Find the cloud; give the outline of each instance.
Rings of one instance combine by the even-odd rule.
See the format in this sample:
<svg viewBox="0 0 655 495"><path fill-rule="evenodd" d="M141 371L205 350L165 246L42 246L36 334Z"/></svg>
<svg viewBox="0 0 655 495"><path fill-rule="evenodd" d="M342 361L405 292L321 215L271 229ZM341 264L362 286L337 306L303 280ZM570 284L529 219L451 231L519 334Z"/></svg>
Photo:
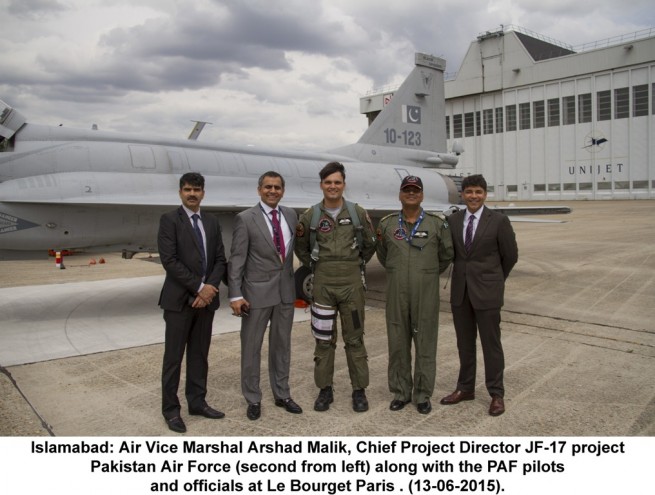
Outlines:
<svg viewBox="0 0 655 495"><path fill-rule="evenodd" d="M19 18L33 20L38 19L42 19L53 14L62 13L69 9L64 4L58 1L48 0L11 0L8 2L7 11L8 13Z"/></svg>
<svg viewBox="0 0 655 495"><path fill-rule="evenodd" d="M90 119L105 129L154 132L176 137L188 135L190 119L214 121L201 138L322 149L355 141L366 126L366 119L358 113L358 97L371 89L400 83L413 67L414 53L420 51L446 58L448 72L457 71L464 55L479 33L500 28L500 24L515 24L572 45L635 31L655 22L648 2L641 0L621 5L609 0L598 0L592 9L563 0L544 2L536 0L411 0L382 5L376 0L238 0L58 0L6 0L0 4L3 25L0 34L0 98L20 109L31 121L86 126Z"/></svg>

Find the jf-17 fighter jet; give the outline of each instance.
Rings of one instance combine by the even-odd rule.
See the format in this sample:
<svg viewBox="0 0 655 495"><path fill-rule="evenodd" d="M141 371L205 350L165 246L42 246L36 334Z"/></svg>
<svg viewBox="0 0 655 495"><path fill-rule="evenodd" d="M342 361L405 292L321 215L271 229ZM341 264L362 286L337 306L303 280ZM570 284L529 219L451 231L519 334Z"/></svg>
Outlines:
<svg viewBox="0 0 655 495"><path fill-rule="evenodd" d="M357 143L327 152L302 152L203 142L197 139L167 139L29 123L19 112L0 101L0 249L19 250L67 250L100 248L104 250L123 250L128 253L156 250L156 236L161 214L179 205L179 177L188 171L201 172L206 178L203 212L217 214L229 247L233 215L257 203L257 178L266 171L275 170L284 176L286 183L284 204L301 212L322 199L318 171L329 161L340 161L345 165L347 174L346 198L361 205L375 218L398 209L397 191L405 175L420 175L425 185L425 209L443 211L458 201L456 188L452 181L436 172L435 167L453 168L457 162L456 154L446 153L443 71L446 65L442 59L423 54L416 54L415 67L387 105Z"/></svg>
<svg viewBox="0 0 655 495"><path fill-rule="evenodd" d="M203 211L219 216L227 250L230 245L234 215L256 203L257 180L262 173L272 169L284 176L286 183L284 204L300 212L321 200L318 172L329 161L340 161L345 165L347 176L346 198L365 207L374 220L399 208L397 196L401 179L409 174L422 177L425 192L423 206L426 210L449 212L459 200L457 189L453 181L437 172L436 168L455 168L460 150L446 152L444 80L445 60L417 52L413 70L357 143L323 153L273 150L202 142L196 137L176 140L108 132L31 124L17 111L0 100L0 250L122 250L127 258L137 252L155 251L160 214L179 205L179 177L188 171L201 172L206 178Z"/></svg>

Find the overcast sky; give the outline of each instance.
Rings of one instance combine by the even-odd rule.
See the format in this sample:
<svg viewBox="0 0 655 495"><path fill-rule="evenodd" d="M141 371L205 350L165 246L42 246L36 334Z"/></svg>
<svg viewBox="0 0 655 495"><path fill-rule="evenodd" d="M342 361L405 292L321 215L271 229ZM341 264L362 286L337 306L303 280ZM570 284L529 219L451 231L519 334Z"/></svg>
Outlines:
<svg viewBox="0 0 655 495"><path fill-rule="evenodd" d="M412 68L416 50L439 56L447 60L447 72L456 72L469 46L479 34L512 24L574 46L655 27L655 8L650 0L575 2L568 0L405 0L398 2L365 0L0 0L0 99L21 111L29 122L87 128L95 123L102 129L186 138L195 119L212 122L199 139L322 151L356 141L367 126L365 117L359 114L359 97L371 89L400 84Z"/></svg>

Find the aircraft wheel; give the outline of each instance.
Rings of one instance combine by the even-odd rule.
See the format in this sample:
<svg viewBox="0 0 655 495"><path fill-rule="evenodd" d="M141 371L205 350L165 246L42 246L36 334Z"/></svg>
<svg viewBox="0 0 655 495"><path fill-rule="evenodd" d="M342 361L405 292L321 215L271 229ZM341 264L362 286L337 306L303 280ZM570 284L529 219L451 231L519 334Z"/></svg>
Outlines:
<svg viewBox="0 0 655 495"><path fill-rule="evenodd" d="M296 270L294 275L296 292L296 298L301 299L309 303L311 302L312 296L312 274L310 269L306 266L302 266L297 270Z"/></svg>

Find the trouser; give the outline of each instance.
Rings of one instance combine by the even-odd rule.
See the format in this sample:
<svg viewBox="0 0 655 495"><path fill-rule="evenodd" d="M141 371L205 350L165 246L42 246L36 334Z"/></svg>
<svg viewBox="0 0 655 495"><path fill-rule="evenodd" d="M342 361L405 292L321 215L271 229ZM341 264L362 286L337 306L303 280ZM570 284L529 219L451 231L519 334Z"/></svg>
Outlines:
<svg viewBox="0 0 655 495"><path fill-rule="evenodd" d="M451 305L453 320L456 332L460 366L457 389L467 392L473 392L475 388L476 370L476 341L479 330L484 359L485 373L485 384L489 394L504 397L504 385L503 381L504 367L504 353L501 341L500 320L500 308L495 308L484 310L476 310L472 305L466 291L462 305L458 306Z"/></svg>
<svg viewBox="0 0 655 495"><path fill-rule="evenodd" d="M313 291L313 301L322 306L335 308L340 317L342 336L345 346L345 350L351 384L353 390L365 389L369 383L369 374L367 358L367 353L364 342L365 291L361 279L359 267L355 265L348 270L343 270L344 266L336 263L330 263L329 267L315 272ZM317 387L322 388L333 385L334 365L337 336L336 323L331 338L327 339L316 339L314 358L315 363L314 376Z"/></svg>
<svg viewBox="0 0 655 495"><path fill-rule="evenodd" d="M195 309L189 306L180 311L164 310L164 319L166 323L164 355L162 369L162 412L165 418L169 419L178 415L181 407L177 394L180 378L182 361L186 349L186 378L185 395L189 409L202 409L206 403L208 364L208 355L211 341L214 312L205 308Z"/></svg>
<svg viewBox="0 0 655 495"><path fill-rule="evenodd" d="M388 382L390 392L394 394L394 399L408 401L414 398L415 403L421 403L431 398L435 387L436 367L436 356L438 336L438 314L431 324L423 325L411 321L411 314L392 315L387 309L387 327L389 362L388 367ZM414 368L414 376L412 380L411 348L413 341L415 351Z"/></svg>
<svg viewBox="0 0 655 495"><path fill-rule="evenodd" d="M291 333L294 311L293 303L281 303L275 306L260 308L250 308L249 315L243 317L241 329L241 386L244 397L249 404L261 402L262 394L260 387L261 352L262 345L267 326L270 321L268 359L269 381L275 399L285 399L290 397L289 380Z"/></svg>

